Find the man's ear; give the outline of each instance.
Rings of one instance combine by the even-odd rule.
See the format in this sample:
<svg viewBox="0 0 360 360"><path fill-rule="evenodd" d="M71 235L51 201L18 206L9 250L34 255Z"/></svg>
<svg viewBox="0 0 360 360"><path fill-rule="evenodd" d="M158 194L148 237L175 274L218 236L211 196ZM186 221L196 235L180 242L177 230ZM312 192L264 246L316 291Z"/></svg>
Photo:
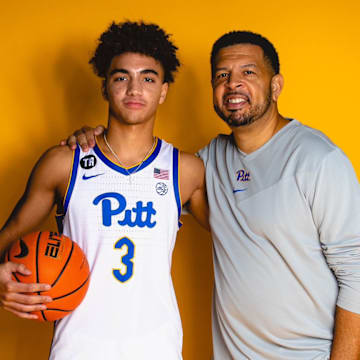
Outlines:
<svg viewBox="0 0 360 360"><path fill-rule="evenodd" d="M272 99L276 103L278 99L282 90L284 83L284 79L282 75L281 74L277 74L273 76L271 81Z"/></svg>
<svg viewBox="0 0 360 360"><path fill-rule="evenodd" d="M165 81L162 85L161 93L160 95L159 104L161 104L165 101L168 90L169 84L166 82Z"/></svg>

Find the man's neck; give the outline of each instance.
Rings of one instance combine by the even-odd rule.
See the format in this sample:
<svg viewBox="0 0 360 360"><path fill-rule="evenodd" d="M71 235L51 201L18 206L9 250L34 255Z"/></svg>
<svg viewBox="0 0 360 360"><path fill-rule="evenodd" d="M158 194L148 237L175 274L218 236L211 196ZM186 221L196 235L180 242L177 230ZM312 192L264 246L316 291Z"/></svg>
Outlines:
<svg viewBox="0 0 360 360"><path fill-rule="evenodd" d="M98 139L99 144L104 153L115 162L125 167L129 167L134 166L144 160L144 159L151 151L155 141L153 133L153 122L148 122L143 124L131 125L126 125L109 119L108 128L105 135L108 145L106 143L102 135ZM113 154L113 151L116 155L116 158Z"/></svg>
<svg viewBox="0 0 360 360"><path fill-rule="evenodd" d="M266 115L249 125L232 128L233 132L234 139L237 146L243 153L249 154L255 151L261 147L267 142L282 128L286 125L289 121L281 116L275 108L276 111Z"/></svg>

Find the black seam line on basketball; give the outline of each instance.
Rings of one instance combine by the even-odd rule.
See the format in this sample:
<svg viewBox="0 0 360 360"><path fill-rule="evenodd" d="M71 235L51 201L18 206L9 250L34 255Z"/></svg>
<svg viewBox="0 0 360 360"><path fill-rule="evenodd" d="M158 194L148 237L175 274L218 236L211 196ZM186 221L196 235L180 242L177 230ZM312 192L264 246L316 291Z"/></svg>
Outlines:
<svg viewBox="0 0 360 360"><path fill-rule="evenodd" d="M46 311L52 311L67 312L71 312L75 309L68 310L53 308L47 308Z"/></svg>
<svg viewBox="0 0 360 360"><path fill-rule="evenodd" d="M35 282L39 283L39 279L38 264L38 260L39 244L40 240L42 233L43 232L39 232L38 239L37 237L36 253L36 277L37 281ZM40 291L37 291L38 295L40 295Z"/></svg>
<svg viewBox="0 0 360 360"><path fill-rule="evenodd" d="M21 282L20 281L16 275L17 274L13 273L12 274L15 278L17 281L17 282Z"/></svg>
<svg viewBox="0 0 360 360"><path fill-rule="evenodd" d="M7 260L10 261L10 248L7 252ZM12 274L17 281L17 282L21 282L20 281L16 275L17 274L13 272Z"/></svg>
<svg viewBox="0 0 360 360"><path fill-rule="evenodd" d="M42 309L41 313L44 320L45 321L47 321L47 319L43 310Z"/></svg>
<svg viewBox="0 0 360 360"><path fill-rule="evenodd" d="M72 241L72 245L70 253L66 261L66 262L63 267L57 278L51 286L53 287L58 281L62 275L64 271L67 266L68 262L69 262L73 252L74 247L74 243Z"/></svg>
<svg viewBox="0 0 360 360"><path fill-rule="evenodd" d="M89 275L86 280L77 288L69 293L63 295L59 297L53 298L53 301L60 299L61 299L70 295L76 292L80 289L86 284L89 279Z"/></svg>

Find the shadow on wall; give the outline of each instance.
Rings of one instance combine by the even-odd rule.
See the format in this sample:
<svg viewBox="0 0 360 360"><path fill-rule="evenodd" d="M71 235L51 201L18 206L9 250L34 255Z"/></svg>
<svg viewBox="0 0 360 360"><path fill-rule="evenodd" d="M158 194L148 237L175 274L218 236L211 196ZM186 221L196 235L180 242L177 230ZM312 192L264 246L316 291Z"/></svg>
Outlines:
<svg viewBox="0 0 360 360"><path fill-rule="evenodd" d="M184 337L183 356L184 359L208 360L212 358L211 323L211 311L213 280L212 249L212 244L210 234L199 226L191 215L182 216L183 225L178 234L173 259L172 271L175 290L182 320Z"/></svg>
<svg viewBox="0 0 360 360"><path fill-rule="evenodd" d="M32 168L42 153L48 148L59 143L61 139L65 138L75 130L85 124L92 125L105 122L107 118L106 104L101 95L101 82L93 73L88 62L91 55L90 45L80 41L76 43L70 43L60 50L55 60L44 66L44 60L40 57L34 59L32 67L29 72L33 74L33 91L37 93L41 110L38 111L39 117L33 122L35 126L29 127L29 133L18 141L26 143L27 152L20 152L15 155L11 152L12 158L6 163L6 168L2 167L0 175L0 186L3 204L8 204L9 207L3 206L0 211L0 219L4 223L15 203L24 191L26 182ZM34 115L28 113L26 119L11 119L18 122L20 128L22 125L21 121L31 121ZM11 178L11 192L8 191Z"/></svg>
<svg viewBox="0 0 360 360"><path fill-rule="evenodd" d="M61 136L65 137L70 134L75 130L86 124L91 125L107 121L106 103L102 96L101 89L101 80L92 72L92 68L88 63L93 49L90 43L85 44L80 42L68 44L60 50L51 73L51 79L43 79L40 67L37 72L38 76L38 88L42 92L44 118L49 119L48 130L57 144ZM49 92L48 94L47 83L51 82L55 83L54 94L60 97L56 102L58 109L52 106L53 101L48 101Z"/></svg>
<svg viewBox="0 0 360 360"><path fill-rule="evenodd" d="M56 74L59 80L62 84L62 88L64 93L64 107L68 128L70 132L86 124L92 125L101 122L106 124L107 120L107 103L103 98L101 88L101 79L94 74L91 67L88 63L91 56L92 48L89 55L88 49L92 46L88 45L82 52L83 55L80 59L75 57L80 46L78 45L72 45L72 48L66 47L60 56L56 68Z"/></svg>
<svg viewBox="0 0 360 360"><path fill-rule="evenodd" d="M8 360L40 360L48 358L52 334L53 324L49 323L41 323L18 318L11 314L1 310L0 316L1 330L0 329L1 345L1 359Z"/></svg>
<svg viewBox="0 0 360 360"><path fill-rule="evenodd" d="M60 50L54 62L47 65L45 60L39 57L34 59L31 71L33 75L33 91L37 92L41 109L39 118L24 139L18 141L28 141L28 151L13 156L1 170L0 175L0 184L2 204L0 212L0 218L3 225L24 190L27 179L36 161L45 150L55 144L78 128L85 124L92 125L105 122L107 118L106 107L101 95L100 80L91 71L88 61L91 53L90 44L78 41L70 43ZM52 336L52 323L44 324L28 320L20 319L5 311L0 311L0 337L1 359L12 360L32 360L47 359ZM50 219L35 228L56 230L55 222ZM20 119L12 119L21 125ZM31 119L31 114L27 115Z"/></svg>

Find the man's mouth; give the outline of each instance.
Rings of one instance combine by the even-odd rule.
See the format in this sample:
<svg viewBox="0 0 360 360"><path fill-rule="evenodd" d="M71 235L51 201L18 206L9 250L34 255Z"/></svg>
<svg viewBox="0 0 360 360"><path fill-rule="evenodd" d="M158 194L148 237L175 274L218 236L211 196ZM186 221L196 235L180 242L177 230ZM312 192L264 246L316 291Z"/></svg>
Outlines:
<svg viewBox="0 0 360 360"><path fill-rule="evenodd" d="M232 111L240 110L241 108L250 103L250 100L248 96L241 94L228 94L224 99L224 103L227 110Z"/></svg>
<svg viewBox="0 0 360 360"><path fill-rule="evenodd" d="M227 100L228 103L233 104L237 104L241 103L246 102L246 100L242 98L231 98Z"/></svg>
<svg viewBox="0 0 360 360"><path fill-rule="evenodd" d="M124 103L127 108L133 109L137 109L141 108L145 106L145 103L141 100L129 99L131 100L125 100Z"/></svg>

